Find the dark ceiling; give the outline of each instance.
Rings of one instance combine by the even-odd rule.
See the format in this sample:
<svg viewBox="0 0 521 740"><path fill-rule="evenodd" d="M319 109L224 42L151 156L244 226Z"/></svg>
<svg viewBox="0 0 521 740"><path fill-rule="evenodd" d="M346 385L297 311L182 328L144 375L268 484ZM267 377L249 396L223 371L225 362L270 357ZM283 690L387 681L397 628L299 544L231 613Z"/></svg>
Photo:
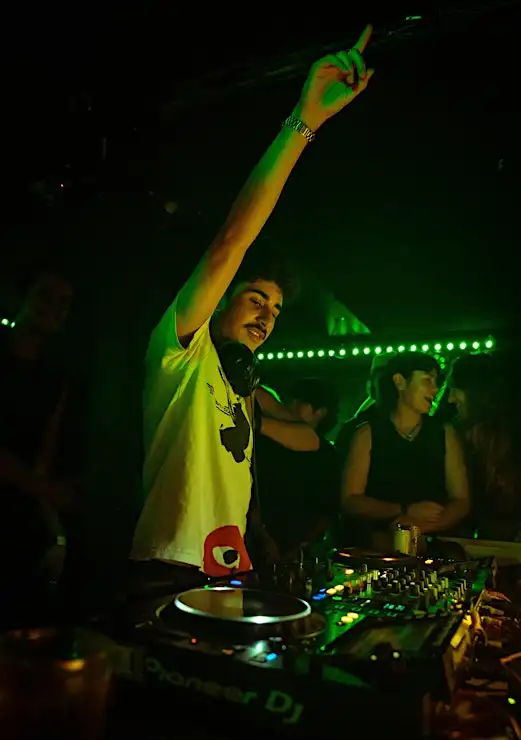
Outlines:
<svg viewBox="0 0 521 740"><path fill-rule="evenodd" d="M519 308L511 255L519 243L517 208L520 121L518 83L519 3L433 3L423 15L410 3L388 3L389 10L374 12L375 36L369 59L377 70L369 90L354 105L323 128L294 173L264 235L294 254L308 276L301 299L281 326L281 340L295 333L324 334L326 288L377 334L489 329L511 325ZM123 267L118 256L111 264L147 276L143 292L180 281L224 216L237 191L295 101L310 62L339 42L350 45L369 13L351 15L341 30L337 12L330 20L319 6L297 13L299 26L286 7L287 20L259 16L255 5L250 16L212 15L198 8L182 18L179 5L156 4L116 19L90 8L84 18L33 21L13 53L13 79L4 96L11 99L13 189L42 180L49 192L63 182L58 220L81 199L104 200L97 230L105 229L107 212L114 204L113 233L136 249L138 237L148 242L139 259L134 256ZM179 208L172 217L143 204L153 191L156 201L174 200ZM133 210L116 210L127 196ZM422 17L406 21L414 12Z"/></svg>

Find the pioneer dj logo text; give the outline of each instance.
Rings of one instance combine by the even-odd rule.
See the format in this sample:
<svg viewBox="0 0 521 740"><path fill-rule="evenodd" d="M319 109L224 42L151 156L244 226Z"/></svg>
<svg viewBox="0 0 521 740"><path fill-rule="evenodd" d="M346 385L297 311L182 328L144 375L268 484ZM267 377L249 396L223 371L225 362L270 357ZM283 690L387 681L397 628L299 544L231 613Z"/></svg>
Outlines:
<svg viewBox="0 0 521 740"><path fill-rule="evenodd" d="M301 718L304 708L302 704L297 702L287 693L275 690L271 690L265 700L255 691L244 691L235 686L223 686L213 681L208 681L195 676L186 676L176 671L167 671L156 658L147 657L145 661L145 669L146 673L157 676L158 680L179 688L185 688L215 699L222 699L236 703L245 705L262 703L263 707L266 711L280 715L284 724L296 724Z"/></svg>

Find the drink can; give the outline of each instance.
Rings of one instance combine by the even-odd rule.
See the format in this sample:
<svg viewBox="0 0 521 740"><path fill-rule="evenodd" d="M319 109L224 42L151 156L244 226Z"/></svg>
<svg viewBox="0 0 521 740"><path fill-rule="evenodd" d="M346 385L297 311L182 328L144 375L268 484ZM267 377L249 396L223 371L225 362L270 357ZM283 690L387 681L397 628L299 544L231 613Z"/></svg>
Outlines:
<svg viewBox="0 0 521 740"><path fill-rule="evenodd" d="M406 555L415 556L417 555L419 542L420 532L419 528L413 525L397 524L394 533L394 547L395 551Z"/></svg>

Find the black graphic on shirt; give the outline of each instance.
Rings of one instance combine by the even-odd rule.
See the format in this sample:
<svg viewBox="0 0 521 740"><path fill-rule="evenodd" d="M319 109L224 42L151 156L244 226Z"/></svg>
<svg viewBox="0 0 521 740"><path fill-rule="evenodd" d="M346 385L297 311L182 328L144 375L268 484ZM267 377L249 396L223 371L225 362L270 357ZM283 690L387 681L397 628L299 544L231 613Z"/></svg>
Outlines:
<svg viewBox="0 0 521 740"><path fill-rule="evenodd" d="M240 403L234 403L232 411L232 417L234 422L234 426L220 429L220 436L221 442L225 449L232 454L235 461L239 463L244 461L246 457L245 452L248 446L250 435L250 425L243 411Z"/></svg>

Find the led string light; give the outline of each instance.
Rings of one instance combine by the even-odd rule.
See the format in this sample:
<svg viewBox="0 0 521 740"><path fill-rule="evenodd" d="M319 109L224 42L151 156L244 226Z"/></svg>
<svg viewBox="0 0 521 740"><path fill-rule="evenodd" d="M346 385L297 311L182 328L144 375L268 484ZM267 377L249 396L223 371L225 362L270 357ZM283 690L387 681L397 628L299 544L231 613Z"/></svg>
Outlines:
<svg viewBox="0 0 521 740"><path fill-rule="evenodd" d="M430 344L426 343L419 345L415 344L407 345L402 344L397 346L377 346L353 347L349 349L342 347L337 350L333 349L326 350L322 349L317 350L277 351L257 354L257 360L265 360L331 358L345 358L349 356L365 356L386 353L390 354L407 351L416 352L435 353L458 350L472 350L477 351L487 349L492 349L495 345L495 340L490 337L484 341L458 342L434 343Z"/></svg>
<svg viewBox="0 0 521 740"><path fill-rule="evenodd" d="M0 320L0 323L1 325L13 328L15 326L15 322L10 320L6 318L4 318Z"/></svg>

